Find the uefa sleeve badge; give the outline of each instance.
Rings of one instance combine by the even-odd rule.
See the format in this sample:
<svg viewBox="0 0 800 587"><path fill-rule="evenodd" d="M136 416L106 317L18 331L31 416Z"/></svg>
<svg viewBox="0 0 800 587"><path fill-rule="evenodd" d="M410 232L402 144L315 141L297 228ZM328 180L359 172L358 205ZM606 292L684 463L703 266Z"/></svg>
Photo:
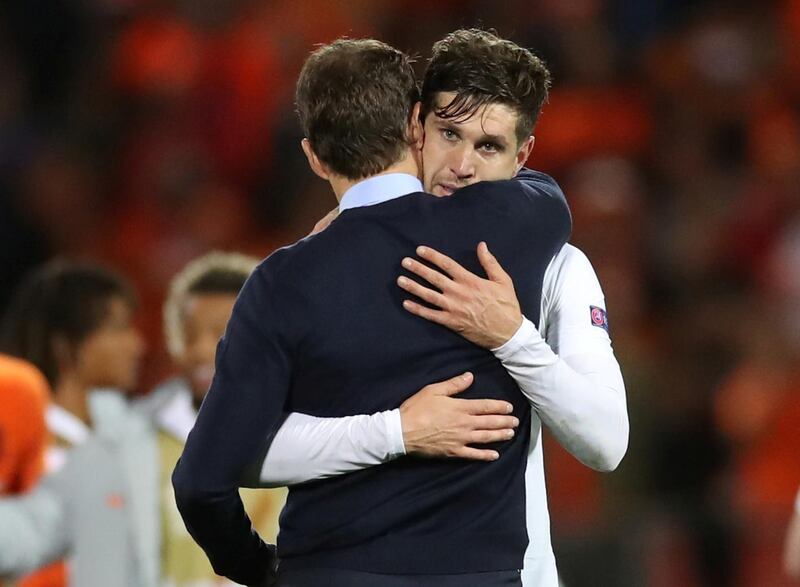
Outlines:
<svg viewBox="0 0 800 587"><path fill-rule="evenodd" d="M590 317L592 325L603 329L609 332L609 326L608 319L606 311L602 308L595 306L590 306Z"/></svg>

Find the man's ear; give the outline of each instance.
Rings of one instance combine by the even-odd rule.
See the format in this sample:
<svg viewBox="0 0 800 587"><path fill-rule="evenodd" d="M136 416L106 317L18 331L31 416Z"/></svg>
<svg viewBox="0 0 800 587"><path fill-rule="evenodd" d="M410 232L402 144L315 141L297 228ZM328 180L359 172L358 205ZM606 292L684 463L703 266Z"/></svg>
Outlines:
<svg viewBox="0 0 800 587"><path fill-rule="evenodd" d="M516 155L516 173L518 173L525 165L531 154L535 141L535 137L531 134L523 143Z"/></svg>
<svg viewBox="0 0 800 587"><path fill-rule="evenodd" d="M313 172L321 178L327 181L330 179L330 173L325 165L320 161L311 144L307 138L303 138L301 142L301 147L307 158L309 165Z"/></svg>
<svg viewBox="0 0 800 587"><path fill-rule="evenodd" d="M422 148L424 140L424 128L420 116L421 102L417 101L413 107L409 123L409 140L412 147L418 150Z"/></svg>

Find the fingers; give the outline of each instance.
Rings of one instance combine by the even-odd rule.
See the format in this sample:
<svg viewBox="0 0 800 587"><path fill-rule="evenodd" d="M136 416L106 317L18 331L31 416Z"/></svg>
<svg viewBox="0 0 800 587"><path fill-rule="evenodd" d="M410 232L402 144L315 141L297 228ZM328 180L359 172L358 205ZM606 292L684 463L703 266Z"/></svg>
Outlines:
<svg viewBox="0 0 800 587"><path fill-rule="evenodd" d="M397 284L403 289L411 294L416 296L432 305L444 309L446 308L447 300L443 294L419 284L411 279L402 276L397 279Z"/></svg>
<svg viewBox="0 0 800 587"><path fill-rule="evenodd" d="M404 309L417 316L425 319L448 327L450 323L449 315L445 312L440 310L433 310L410 300L404 300L403 305Z"/></svg>
<svg viewBox="0 0 800 587"><path fill-rule="evenodd" d="M477 255L480 263L490 280L498 282L510 281L510 277L505 271L494 256L490 252L486 243L482 242L478 244Z"/></svg>
<svg viewBox="0 0 800 587"><path fill-rule="evenodd" d="M456 395L467 389L473 382L474 378L472 373L466 372L462 374L445 381L426 386L422 391L427 391L435 395L451 396Z"/></svg>
<svg viewBox="0 0 800 587"><path fill-rule="evenodd" d="M409 257L402 259L402 266L409 271L422 278L443 292L448 291L452 285L452 280L447 276Z"/></svg>
<svg viewBox="0 0 800 587"><path fill-rule="evenodd" d="M474 415L470 417L475 430L494 431L507 431L519 427L519 419L513 416L489 415Z"/></svg>
<svg viewBox="0 0 800 587"><path fill-rule="evenodd" d="M494 461L499 458L499 454L497 451L484 449L478 449L466 446L455 451L453 455L454 457L480 461Z"/></svg>
<svg viewBox="0 0 800 587"><path fill-rule="evenodd" d="M495 442L500 442L510 440L514 435L514 429L504 429L502 430L474 430L470 435L469 444L487 444Z"/></svg>
<svg viewBox="0 0 800 587"><path fill-rule="evenodd" d="M454 279L462 279L471 276L472 274L451 258L430 247L420 246L416 250L417 254L424 259L435 265Z"/></svg>
<svg viewBox="0 0 800 587"><path fill-rule="evenodd" d="M469 399L465 400L459 400L464 402L466 412L472 415L494 415L509 414L513 412L513 405L508 402L500 400L480 399Z"/></svg>

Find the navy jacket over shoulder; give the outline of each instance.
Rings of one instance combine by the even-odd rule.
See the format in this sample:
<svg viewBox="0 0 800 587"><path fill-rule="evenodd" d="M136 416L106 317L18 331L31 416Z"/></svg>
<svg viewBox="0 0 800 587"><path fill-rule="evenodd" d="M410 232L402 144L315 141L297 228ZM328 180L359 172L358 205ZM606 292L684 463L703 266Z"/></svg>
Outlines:
<svg viewBox="0 0 800 587"><path fill-rule="evenodd" d="M530 407L512 379L488 350L481 349L445 328L408 314L401 305L407 295L396 284L402 258L414 254L416 245L427 244L451 256L472 271L482 275L475 246L483 239L513 279L524 315L538 325L543 274L549 262L568 237L572 222L562 193L551 177L527 170L510 181L477 183L443 199L419 192L374 205L345 210L327 230L274 253L257 268L241 292L227 330L217 350L217 373L173 478L178 505L190 532L206 551L217 572L245 584L259 584L269 573L275 556L252 530L236 490L246 472L262 459L272 437L290 410L329 418L394 409L423 387L470 370L476 378L463 397L504 399L512 403L521 422L516 437L496 446L502 456L492 463L407 457L351 474L292 487L282 516L278 552L285 567L328 567L381 573L418 574L482 572L521 568L526 545L524 474L529 438Z"/></svg>

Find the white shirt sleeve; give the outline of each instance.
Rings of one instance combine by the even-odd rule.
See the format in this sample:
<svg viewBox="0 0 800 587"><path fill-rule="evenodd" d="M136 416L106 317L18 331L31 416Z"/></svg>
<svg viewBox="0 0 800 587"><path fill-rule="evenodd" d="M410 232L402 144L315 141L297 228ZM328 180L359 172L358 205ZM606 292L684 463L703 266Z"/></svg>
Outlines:
<svg viewBox="0 0 800 587"><path fill-rule="evenodd" d="M565 448L582 462L593 469L606 471L615 469L627 450L629 428L623 379L612 349L605 316L605 303L602 290L592 267L585 255L575 247L567 244L553 260L546 273L543 288L541 325L545 335L544 339L527 318L512 339L493 351L526 396L542 421Z"/></svg>
<svg viewBox="0 0 800 587"><path fill-rule="evenodd" d="M261 468L260 481L263 487L286 486L354 471L383 463L405 454L401 419L399 409L367 415L360 415L337 418L322 418L299 413L290 413L273 440Z"/></svg>

